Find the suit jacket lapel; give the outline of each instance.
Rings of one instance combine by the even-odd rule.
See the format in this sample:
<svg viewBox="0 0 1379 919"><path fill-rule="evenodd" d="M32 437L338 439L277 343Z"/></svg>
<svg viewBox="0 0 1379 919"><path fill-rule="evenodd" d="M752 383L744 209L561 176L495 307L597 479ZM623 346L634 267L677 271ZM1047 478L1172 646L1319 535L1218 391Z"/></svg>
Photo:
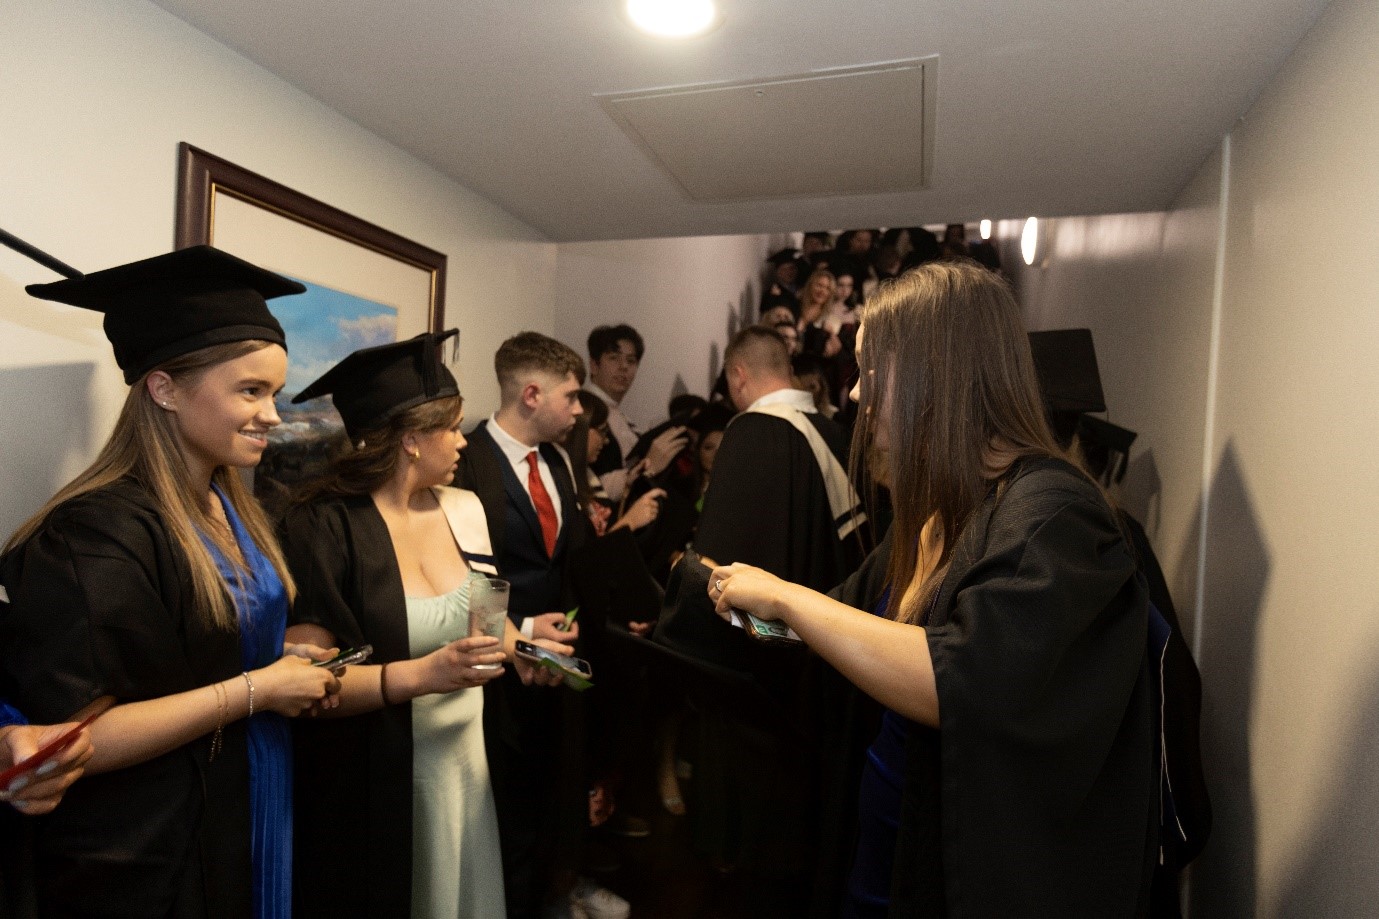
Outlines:
<svg viewBox="0 0 1379 919"><path fill-rule="evenodd" d="M486 421L479 424L468 436L470 444L462 456L462 468L468 466L468 474L460 477L460 483L477 494L485 509L492 547L495 557L502 557L506 544L505 528L507 492L503 470L509 466L506 458L487 429Z"/></svg>

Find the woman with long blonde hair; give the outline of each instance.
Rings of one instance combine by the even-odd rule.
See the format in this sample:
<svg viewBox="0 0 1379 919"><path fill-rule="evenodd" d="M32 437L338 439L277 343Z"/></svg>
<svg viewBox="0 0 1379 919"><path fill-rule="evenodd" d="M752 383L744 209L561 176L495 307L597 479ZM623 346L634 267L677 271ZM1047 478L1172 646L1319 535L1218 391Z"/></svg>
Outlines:
<svg viewBox="0 0 1379 919"><path fill-rule="evenodd" d="M708 593L724 618L737 609L784 623L850 681L888 710L865 764L859 799L859 837L844 914L855 917L1140 915L1146 910L1157 826L1146 588L1112 509L1096 484L1065 458L1047 427L1018 306L1003 280L973 264L935 263L917 269L882 287L863 313L859 351L861 409L853 456L880 454L896 512L891 532L855 577L827 597L739 563L714 568Z"/></svg>
<svg viewBox="0 0 1379 919"><path fill-rule="evenodd" d="M286 916L291 867L290 749L286 717L323 704L339 683L303 656L327 656L321 648L285 653L284 630L294 587L269 524L240 479L239 470L256 465L278 420L273 400L287 373L284 335L264 299L302 291L298 284L204 246L28 289L34 296L98 310L130 390L111 437L93 463L10 537L0 568L10 605L0 619L0 669L18 707L35 720L60 721L103 696L117 703L90 726L93 755L61 807L37 822L35 864L39 912L48 915Z"/></svg>

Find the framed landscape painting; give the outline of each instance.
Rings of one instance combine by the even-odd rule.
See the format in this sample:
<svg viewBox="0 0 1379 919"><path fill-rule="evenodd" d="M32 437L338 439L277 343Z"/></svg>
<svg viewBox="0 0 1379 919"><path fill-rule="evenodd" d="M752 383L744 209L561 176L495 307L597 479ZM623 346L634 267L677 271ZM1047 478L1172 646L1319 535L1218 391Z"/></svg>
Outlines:
<svg viewBox="0 0 1379 919"><path fill-rule="evenodd" d="M322 471L332 454L343 445L343 425L327 397L293 406L290 399L351 351L443 329L446 256L184 143L179 146L176 249L206 243L305 284L306 294L269 300L269 307L286 331L289 359L287 383L276 404L283 423L271 434L270 445L254 474L254 491L271 515L279 515L296 486Z"/></svg>

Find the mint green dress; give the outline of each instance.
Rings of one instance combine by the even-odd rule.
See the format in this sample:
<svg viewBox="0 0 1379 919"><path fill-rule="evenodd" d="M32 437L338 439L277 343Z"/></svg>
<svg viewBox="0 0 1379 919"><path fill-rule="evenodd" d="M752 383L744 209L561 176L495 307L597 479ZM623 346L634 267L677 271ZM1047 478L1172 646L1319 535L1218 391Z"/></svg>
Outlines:
<svg viewBox="0 0 1379 919"><path fill-rule="evenodd" d="M450 693L421 696L412 700L413 788L412 919L503 919L506 913L496 812L491 789L483 733L483 689L475 687ZM468 633L469 579L453 591L436 597L406 597L410 657L421 657Z"/></svg>

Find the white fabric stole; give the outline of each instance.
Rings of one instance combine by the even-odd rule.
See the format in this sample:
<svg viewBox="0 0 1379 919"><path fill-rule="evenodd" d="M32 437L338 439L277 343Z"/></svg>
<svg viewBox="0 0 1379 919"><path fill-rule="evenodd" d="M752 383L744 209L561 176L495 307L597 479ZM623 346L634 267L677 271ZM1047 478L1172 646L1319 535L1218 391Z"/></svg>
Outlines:
<svg viewBox="0 0 1379 919"><path fill-rule="evenodd" d="M783 402L755 404L742 413L762 413L785 420L805 437L821 471L839 540L844 538L867 520L859 497L850 482L846 471L838 461L818 430L809 420L805 412L794 406Z"/></svg>
<svg viewBox="0 0 1379 919"><path fill-rule="evenodd" d="M473 570L489 576L498 576L485 512L478 496L472 492L448 486L436 486L433 490L462 556Z"/></svg>

